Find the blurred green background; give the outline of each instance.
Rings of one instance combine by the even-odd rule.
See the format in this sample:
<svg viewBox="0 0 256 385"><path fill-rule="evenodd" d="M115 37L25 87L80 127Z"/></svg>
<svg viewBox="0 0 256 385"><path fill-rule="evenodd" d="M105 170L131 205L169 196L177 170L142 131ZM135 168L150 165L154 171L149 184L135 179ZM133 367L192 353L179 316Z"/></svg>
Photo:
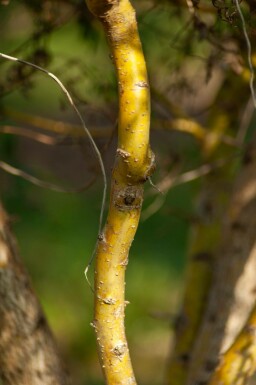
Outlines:
<svg viewBox="0 0 256 385"><path fill-rule="evenodd" d="M90 258L96 242L103 184L98 165L87 139L75 140L61 136L59 146L46 146L23 137L2 134L0 144L1 159L40 178L67 188L77 188L96 175L97 181L84 192L71 194L59 193L35 186L19 178L0 172L1 198L11 217L23 260L32 278L34 286L69 367L75 384L104 383L97 358L94 332L90 324L93 318L93 295L84 277L84 269ZM103 156L107 171L110 177L116 143L116 122L118 106L115 74L101 26L89 13L82 1L11 1L7 6L1 4L0 23L1 42L0 51L37 63L59 76L69 90L83 115L89 129L100 128L96 140ZM126 311L126 329L138 382L142 384L159 384L163 379L166 357L170 349L171 333L182 292L189 229L197 210L194 201L200 187L200 179L171 188L154 214L150 215L147 209L161 195L147 183L142 219L131 251L127 275L127 299L130 303ZM183 133L154 130L156 120L171 117L170 106L172 102L194 115L205 108L205 100L197 93L203 81L210 94L214 88L211 81L206 82L210 45L200 30L194 31L186 7L177 7L169 2L135 1L140 31L152 86L152 149L156 153L158 168L152 180L156 183L168 175L174 176L199 166L202 161L199 145L193 137ZM0 60L1 125L31 128L32 124L22 122L14 116L16 111L36 116L41 116L78 125L77 119L57 85L48 77L21 65ZM207 15L205 23L213 24L216 32L229 30L229 26L220 22L214 13ZM201 113L201 122L205 121L205 115ZM89 275L93 279L92 270Z"/></svg>

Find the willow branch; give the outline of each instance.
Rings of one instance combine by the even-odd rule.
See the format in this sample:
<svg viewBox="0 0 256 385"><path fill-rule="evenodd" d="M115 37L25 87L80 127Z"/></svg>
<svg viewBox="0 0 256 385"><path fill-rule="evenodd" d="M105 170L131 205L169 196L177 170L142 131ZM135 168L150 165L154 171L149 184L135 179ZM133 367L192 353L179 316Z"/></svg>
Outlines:
<svg viewBox="0 0 256 385"><path fill-rule="evenodd" d="M213 142L219 142L224 143L231 146L237 146L237 140L228 135L221 133L213 131L208 130L192 118L186 117L188 118L176 118L169 120L162 120L158 119L154 121L157 125L157 129L160 124L162 127L162 129L169 130L174 130L190 134L202 145L203 151L207 151L209 146L211 146Z"/></svg>
<svg viewBox="0 0 256 385"><path fill-rule="evenodd" d="M128 0L113 1L93 0L87 0L87 4L91 11L103 24L109 43L118 78L119 99L118 144L112 178L109 210L106 224L103 233L99 240L96 255L95 280L95 311L93 325L96 331L100 362L108 385L135 384L135 380L125 334L124 321L125 298L124 294L125 282L125 271L128 260L129 250L138 225L143 197L143 185L152 171L154 163L154 158L149 148L150 98L146 66L138 33L134 10Z"/></svg>
<svg viewBox="0 0 256 385"><path fill-rule="evenodd" d="M255 304L246 323L242 330L239 334L230 348L222 355L220 363L209 383L209 385L219 385L217 384L227 385L236 384L243 385L247 384L249 379L254 373L256 369L256 306Z"/></svg>
<svg viewBox="0 0 256 385"><path fill-rule="evenodd" d="M238 144L237 140L226 134L220 131L214 130L208 130L201 124L191 117L186 114L180 107L176 105L168 99L164 93L154 88L153 87L152 92L153 97L162 105L167 109L167 111L173 115L173 118L168 120L160 119L155 120L156 126L154 124L153 128L159 127L160 125L162 129L169 130L175 130L187 133L193 135L199 142L202 146L203 152L207 154L209 148L214 147L215 143L222 142L228 145L233 146L237 146Z"/></svg>

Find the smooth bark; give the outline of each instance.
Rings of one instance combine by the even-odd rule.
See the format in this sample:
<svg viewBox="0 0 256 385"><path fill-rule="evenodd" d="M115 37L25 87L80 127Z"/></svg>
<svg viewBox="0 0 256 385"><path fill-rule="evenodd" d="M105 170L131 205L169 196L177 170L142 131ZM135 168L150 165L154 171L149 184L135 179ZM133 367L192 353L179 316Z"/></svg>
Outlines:
<svg viewBox="0 0 256 385"><path fill-rule="evenodd" d="M111 50L111 56L115 66L118 80L119 100L118 135L118 146L112 175L109 210L106 224L103 233L100 237L96 254L95 281L95 309L93 326L95 328L101 365L107 384L112 385L131 385L136 383L131 362L125 334L124 322L125 298L125 270L128 262L129 250L138 225L143 197L143 185L154 169L154 157L149 146L150 103L149 87L145 62L138 33L135 12L129 1L125 0L116 1L98 0L87 0L87 4L91 11L102 22Z"/></svg>

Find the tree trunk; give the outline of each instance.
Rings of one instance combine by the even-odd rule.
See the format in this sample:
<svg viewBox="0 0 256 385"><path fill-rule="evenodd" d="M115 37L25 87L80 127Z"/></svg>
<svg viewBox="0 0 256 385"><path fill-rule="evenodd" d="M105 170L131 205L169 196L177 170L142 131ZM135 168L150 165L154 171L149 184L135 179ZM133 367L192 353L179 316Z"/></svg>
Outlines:
<svg viewBox="0 0 256 385"><path fill-rule="evenodd" d="M214 274L214 283L209 298L207 308L201 328L197 336L197 341L192 355L189 379L188 384L205 384L216 367L226 361L225 352L230 346L243 326L252 308L255 298L255 284L256 252L255 241L256 219L255 211L256 207L256 162L255 139L253 144L247 149L241 170L235 184L234 192L230 201L230 206L225 219L225 225L222 232L222 241L218 254L216 270ZM229 359L227 372L234 371L235 362ZM212 383L234 384L218 376L218 382ZM247 371L251 373L250 365L247 365ZM239 373L232 373L234 379ZM238 350L235 355L239 358ZM244 380L248 377L246 373ZM250 344L254 343L251 339ZM251 318L248 323L251 324Z"/></svg>
<svg viewBox="0 0 256 385"><path fill-rule="evenodd" d="M14 238L10 230L8 216L0 204L0 380L5 385L68 385L70 382L59 355L55 342L40 305L32 289L29 277L22 264L19 256Z"/></svg>

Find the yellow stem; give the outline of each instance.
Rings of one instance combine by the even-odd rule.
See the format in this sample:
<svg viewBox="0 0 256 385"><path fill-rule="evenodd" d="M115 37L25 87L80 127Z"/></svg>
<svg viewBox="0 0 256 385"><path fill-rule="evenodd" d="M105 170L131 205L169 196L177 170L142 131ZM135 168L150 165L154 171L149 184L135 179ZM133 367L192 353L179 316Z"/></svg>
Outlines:
<svg viewBox="0 0 256 385"><path fill-rule="evenodd" d="M256 369L256 305L255 305L244 327L232 345L221 358L220 363L217 369L210 380L209 385L243 385L247 383L249 379Z"/></svg>
<svg viewBox="0 0 256 385"><path fill-rule="evenodd" d="M109 42L118 78L119 100L118 147L112 177L109 211L106 224L103 233L100 237L96 253L95 282L95 310L93 326L96 332L99 353L101 364L107 383L112 385L123 384L131 385L136 383L134 376L125 335L124 320L125 298L124 294L125 282L125 270L128 260L129 250L138 225L143 197L143 184L150 175L154 168L154 158L149 146L150 102L149 88L146 67L137 28L134 10L128 0L113 1L93 0L87 0L87 5L97 18L103 23Z"/></svg>

